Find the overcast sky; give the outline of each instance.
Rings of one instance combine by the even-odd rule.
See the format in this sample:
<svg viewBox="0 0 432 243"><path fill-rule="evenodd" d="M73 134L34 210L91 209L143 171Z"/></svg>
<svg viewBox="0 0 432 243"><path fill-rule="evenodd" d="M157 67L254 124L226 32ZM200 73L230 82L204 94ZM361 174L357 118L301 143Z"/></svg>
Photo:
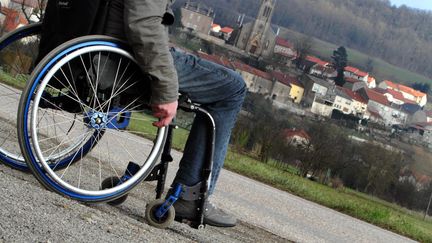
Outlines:
<svg viewBox="0 0 432 243"><path fill-rule="evenodd" d="M432 10L432 0L390 0L391 3L397 6L404 4L407 6L414 8L429 10Z"/></svg>

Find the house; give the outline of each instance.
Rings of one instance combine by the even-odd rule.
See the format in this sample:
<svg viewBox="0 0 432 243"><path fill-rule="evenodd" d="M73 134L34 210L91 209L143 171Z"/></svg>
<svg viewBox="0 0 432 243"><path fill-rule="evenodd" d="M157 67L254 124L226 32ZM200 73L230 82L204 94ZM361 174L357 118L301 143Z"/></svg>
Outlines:
<svg viewBox="0 0 432 243"><path fill-rule="evenodd" d="M350 114L354 113L353 110L353 105L352 107L353 102L352 98L340 87L335 87L335 89L333 90L335 94L335 98L333 104L333 109L339 110L340 111L345 114Z"/></svg>
<svg viewBox="0 0 432 243"><path fill-rule="evenodd" d="M402 111L401 107L388 101L387 97L383 94L375 90L369 89L360 89L358 92L364 99L368 101L367 106L367 111L364 117L367 118L369 117L380 118L385 125L390 126L396 124L405 124L407 120L408 114Z"/></svg>
<svg viewBox="0 0 432 243"><path fill-rule="evenodd" d="M348 89L355 90L359 89L361 87L366 87L366 84L359 80L354 78L346 77L344 78L345 82L343 86L344 87Z"/></svg>
<svg viewBox="0 0 432 243"><path fill-rule="evenodd" d="M0 11L0 20L2 27L1 31L4 33L6 32L10 32L24 25L27 25L28 23L27 19L23 15L20 10L11 9L9 8L3 7Z"/></svg>
<svg viewBox="0 0 432 243"><path fill-rule="evenodd" d="M321 60L322 59L320 59L316 57L307 55L304 59L300 59L298 56L294 61L296 64L297 62L297 67L307 73L309 73L314 66L318 64L318 65L323 66L328 66L329 63Z"/></svg>
<svg viewBox="0 0 432 243"><path fill-rule="evenodd" d="M215 34L218 35L221 29L221 26L218 24L212 24L211 27L210 31Z"/></svg>
<svg viewBox="0 0 432 243"><path fill-rule="evenodd" d="M184 27L188 29L193 30L200 33L208 35L210 32L213 22L215 14L212 8L209 8L204 5L200 3L195 3L187 1L181 9L181 22Z"/></svg>
<svg viewBox="0 0 432 243"><path fill-rule="evenodd" d="M294 46L288 41L278 36L277 36L275 40L275 44L274 51L275 54L279 54L288 57L292 57L296 56L296 54Z"/></svg>
<svg viewBox="0 0 432 243"><path fill-rule="evenodd" d="M394 103L398 105L403 105L405 103L405 99L402 93L398 91L390 89L386 89L388 90L384 90L384 94L391 103Z"/></svg>
<svg viewBox="0 0 432 243"><path fill-rule="evenodd" d="M233 29L229 27L224 27L220 29L220 32L222 36L221 37L226 41L228 41L230 38L234 30L235 29Z"/></svg>
<svg viewBox="0 0 432 243"><path fill-rule="evenodd" d="M304 93L304 88L303 86L297 78L288 75L277 71L273 71L271 75L272 75L273 79L277 81L288 85L292 88L290 88L289 96L291 100L295 103L300 103L303 97Z"/></svg>
<svg viewBox="0 0 432 243"><path fill-rule="evenodd" d="M376 84L376 80L373 76L369 76L368 79L367 83L367 87L371 89L375 88L377 86Z"/></svg>
<svg viewBox="0 0 432 243"><path fill-rule="evenodd" d="M311 139L307 132L305 130L301 129L297 129L293 128L295 129L285 129L283 132L284 135L288 144L292 146L301 147L305 147L309 144Z"/></svg>
<svg viewBox="0 0 432 243"><path fill-rule="evenodd" d="M289 77L285 75L281 75L272 73L273 82L273 86L271 94L272 100L285 104L289 104L292 100L291 93L292 86L291 85L291 77Z"/></svg>
<svg viewBox="0 0 432 243"><path fill-rule="evenodd" d="M311 110L312 113L318 115L326 117L330 117L333 111L333 107L334 97L333 97L326 95L324 96L316 95L312 103Z"/></svg>
<svg viewBox="0 0 432 243"><path fill-rule="evenodd" d="M367 83L368 81L369 74L366 72L364 72L354 67L350 66L346 66L344 70L344 76L350 78L356 79L363 82Z"/></svg>
<svg viewBox="0 0 432 243"><path fill-rule="evenodd" d="M394 82L388 80L384 80L384 81L380 83L378 87L386 90L389 89L400 92L406 100L414 102L423 107L426 105L427 101L427 96L425 93L415 90L412 88L404 85L393 83Z"/></svg>
<svg viewBox="0 0 432 243"><path fill-rule="evenodd" d="M273 87L273 79L271 75L266 72L260 70L246 64L236 61L235 61L231 63L234 70L241 74L247 86L249 92L257 93L261 94L265 96L271 96L272 91Z"/></svg>
<svg viewBox="0 0 432 243"><path fill-rule="evenodd" d="M408 168L409 167L404 167L401 171L399 177L399 181L401 182L405 182L405 181L409 182L413 185L415 186L417 191L424 190L426 190L432 181L431 177L420 173Z"/></svg>
<svg viewBox="0 0 432 243"><path fill-rule="evenodd" d="M354 115L360 117L364 116L363 115L367 110L367 100L364 99L360 94L356 92L346 88L340 87L340 89L344 92L351 98L352 102L351 107L353 112L351 113Z"/></svg>
<svg viewBox="0 0 432 243"><path fill-rule="evenodd" d="M334 78L337 76L337 72L333 67L329 66L325 66L318 64L316 64L310 68L309 74L326 79L329 79Z"/></svg>

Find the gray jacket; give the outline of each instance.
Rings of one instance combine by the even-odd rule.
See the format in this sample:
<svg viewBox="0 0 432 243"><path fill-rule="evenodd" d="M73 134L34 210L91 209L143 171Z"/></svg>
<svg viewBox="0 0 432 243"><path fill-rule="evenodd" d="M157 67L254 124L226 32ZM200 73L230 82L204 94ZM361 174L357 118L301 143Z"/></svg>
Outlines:
<svg viewBox="0 0 432 243"><path fill-rule="evenodd" d="M172 57L169 50L167 25L173 24L174 17L170 7L175 0L124 0L124 10L125 32L127 38L134 51L135 56L142 70L151 75L152 96L151 101L152 104L163 104L175 101L178 97L178 80Z"/></svg>

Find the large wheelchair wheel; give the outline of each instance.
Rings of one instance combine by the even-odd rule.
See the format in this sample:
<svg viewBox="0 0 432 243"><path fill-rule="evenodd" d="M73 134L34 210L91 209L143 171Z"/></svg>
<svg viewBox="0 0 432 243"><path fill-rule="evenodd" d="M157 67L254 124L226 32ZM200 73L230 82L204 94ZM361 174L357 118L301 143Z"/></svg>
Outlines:
<svg viewBox="0 0 432 243"><path fill-rule="evenodd" d="M38 54L38 48L41 30L41 23L35 23L20 28L6 34L0 38L0 130L0 161L7 165L20 170L29 170L21 154L18 142L16 129L17 123L16 123L19 98L22 91L29 77Z"/></svg>
<svg viewBox="0 0 432 243"><path fill-rule="evenodd" d="M44 186L67 197L86 202L100 202L114 200L122 196L149 175L162 151L167 132L166 128L157 129L151 125L155 120L150 114L151 110L147 104L149 97L149 86L124 43L116 39L104 36L86 36L67 42L50 52L35 68L21 97L18 114L18 136L23 155L34 175ZM108 188L102 188L103 179L110 177L119 178L119 183ZM51 165L60 163L68 165L64 168L59 169Z"/></svg>

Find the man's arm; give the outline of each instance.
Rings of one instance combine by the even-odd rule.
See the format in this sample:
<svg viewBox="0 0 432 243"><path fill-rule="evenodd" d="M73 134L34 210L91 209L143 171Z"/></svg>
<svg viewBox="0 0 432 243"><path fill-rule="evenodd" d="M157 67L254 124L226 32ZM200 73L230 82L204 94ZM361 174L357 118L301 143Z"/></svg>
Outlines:
<svg viewBox="0 0 432 243"><path fill-rule="evenodd" d="M162 24L163 16L166 12L167 0L124 0L125 8L124 13L125 19L125 30L128 41L132 47L136 58L142 70L151 75L151 88L152 93L151 102L155 116L161 119L160 121L155 123L156 126L164 126L169 124L174 116L177 108L178 88L178 83L176 71L173 62L172 57L169 51L167 27Z"/></svg>

